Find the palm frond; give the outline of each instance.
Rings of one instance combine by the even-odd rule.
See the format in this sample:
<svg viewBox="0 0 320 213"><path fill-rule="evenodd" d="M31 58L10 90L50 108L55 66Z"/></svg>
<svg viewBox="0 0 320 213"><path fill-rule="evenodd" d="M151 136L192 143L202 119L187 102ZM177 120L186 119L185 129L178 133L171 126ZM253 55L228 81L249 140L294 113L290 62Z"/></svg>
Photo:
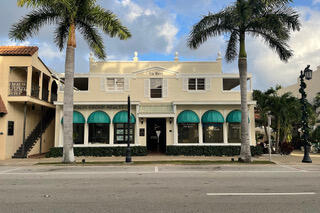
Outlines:
<svg viewBox="0 0 320 213"><path fill-rule="evenodd" d="M59 18L59 14L54 10L52 8L46 7L42 7L39 9L37 9L31 12L24 17L17 23L13 25L9 33L9 37L13 39L19 40L23 40L29 36L31 36L37 33L43 25L48 24L52 24L56 23L58 18Z"/></svg>
<svg viewBox="0 0 320 213"><path fill-rule="evenodd" d="M61 51L62 51L66 43L68 36L70 23L68 19L65 20L58 23L58 27L56 29L54 33L55 34L55 38L54 40L55 42L58 46L60 50Z"/></svg>
<svg viewBox="0 0 320 213"><path fill-rule="evenodd" d="M85 13L85 17L80 17L80 20L84 18L86 22L91 23L100 28L108 35L111 37L117 37L121 40L125 40L131 37L131 33L130 32L126 27L122 25L119 19L118 20L115 14L114 14L110 11L104 9L99 6L95 6L91 8L90 9L86 15Z"/></svg>
<svg viewBox="0 0 320 213"><path fill-rule="evenodd" d="M253 35L253 36L262 37L265 42L269 45L269 47L277 52L279 57L282 61L287 62L289 58L293 56L293 51L291 50L286 42L276 37L268 32L264 31L257 30L253 31L249 30L247 31Z"/></svg>
<svg viewBox="0 0 320 213"><path fill-rule="evenodd" d="M77 25L77 27L80 31L82 35L85 39L89 45L90 48L99 59L104 59L106 56L104 49L103 39L102 38L99 34L97 30L97 29L86 23L82 22L78 22Z"/></svg>
<svg viewBox="0 0 320 213"><path fill-rule="evenodd" d="M236 30L234 24L234 19L231 8L228 8L216 14L209 13L206 17L205 15L200 22L193 26L193 28L189 35L188 42L188 46L193 49L194 49L198 48L201 44L207 41L207 39L213 36L219 36L225 33L230 33L235 30Z"/></svg>
<svg viewBox="0 0 320 213"><path fill-rule="evenodd" d="M236 58L238 54L238 50L239 36L237 31L233 31L230 36L227 47L225 55L227 62L231 62L232 61Z"/></svg>

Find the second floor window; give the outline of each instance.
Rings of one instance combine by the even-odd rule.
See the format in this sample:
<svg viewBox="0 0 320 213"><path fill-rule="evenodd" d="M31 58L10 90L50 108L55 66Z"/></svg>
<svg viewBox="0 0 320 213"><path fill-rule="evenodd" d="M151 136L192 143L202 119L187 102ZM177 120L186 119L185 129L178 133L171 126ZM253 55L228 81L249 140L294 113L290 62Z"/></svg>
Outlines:
<svg viewBox="0 0 320 213"><path fill-rule="evenodd" d="M108 91L123 91L124 89L124 78L107 78L106 81L106 86Z"/></svg>
<svg viewBox="0 0 320 213"><path fill-rule="evenodd" d="M188 90L205 90L205 78L189 78L188 81Z"/></svg>
<svg viewBox="0 0 320 213"><path fill-rule="evenodd" d="M150 97L153 98L162 98L162 94L163 82L162 78L151 78L150 81Z"/></svg>

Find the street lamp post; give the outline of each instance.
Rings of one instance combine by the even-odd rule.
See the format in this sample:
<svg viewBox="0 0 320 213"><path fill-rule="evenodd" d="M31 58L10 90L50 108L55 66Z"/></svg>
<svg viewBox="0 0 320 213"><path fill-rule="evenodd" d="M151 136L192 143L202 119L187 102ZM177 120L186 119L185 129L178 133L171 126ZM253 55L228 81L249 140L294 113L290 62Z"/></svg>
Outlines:
<svg viewBox="0 0 320 213"><path fill-rule="evenodd" d="M300 87L299 91L301 94L301 99L300 99L302 114L302 134L301 138L303 142L304 146L304 156L302 162L307 163L312 163L312 161L309 154L311 143L310 145L309 139L309 135L310 129L308 124L308 120L307 105L307 101L306 99L307 95L305 91L306 85L305 81L304 83L304 77L307 81L308 80L312 79L312 71L310 68L309 70L310 66L309 64L300 74Z"/></svg>
<svg viewBox="0 0 320 213"><path fill-rule="evenodd" d="M128 115L127 130L127 143L126 158L126 163L131 163L132 159L131 161L131 155L130 140L130 126L131 116L130 107L131 109L130 104L130 96L128 96L128 111L127 109Z"/></svg>

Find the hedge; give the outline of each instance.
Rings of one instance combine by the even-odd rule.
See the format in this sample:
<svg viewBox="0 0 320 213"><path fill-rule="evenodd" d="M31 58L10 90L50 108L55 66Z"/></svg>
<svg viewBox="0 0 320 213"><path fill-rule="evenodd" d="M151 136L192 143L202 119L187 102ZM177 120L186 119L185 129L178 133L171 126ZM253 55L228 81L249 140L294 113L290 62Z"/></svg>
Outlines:
<svg viewBox="0 0 320 213"><path fill-rule="evenodd" d="M176 155L195 156L232 156L239 155L240 153L240 146L167 146L167 150L166 154L169 155ZM251 146L251 152L252 156L259 155L263 154L263 148L260 146Z"/></svg>
<svg viewBox="0 0 320 213"><path fill-rule="evenodd" d="M126 147L74 147L74 155L77 156L94 156L98 157L113 156L125 156L126 154ZM143 156L147 155L147 148L143 146L135 146L131 147L131 155L134 156ZM54 157L62 157L63 153L63 148L61 147L55 147L50 149L50 150L46 155L47 158Z"/></svg>

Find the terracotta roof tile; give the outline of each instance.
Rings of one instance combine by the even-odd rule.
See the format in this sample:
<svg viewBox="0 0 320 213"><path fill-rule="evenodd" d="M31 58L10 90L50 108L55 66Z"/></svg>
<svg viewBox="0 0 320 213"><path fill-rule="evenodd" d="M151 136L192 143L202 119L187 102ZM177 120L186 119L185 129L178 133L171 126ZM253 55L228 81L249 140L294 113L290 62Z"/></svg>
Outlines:
<svg viewBox="0 0 320 213"><path fill-rule="evenodd" d="M38 51L38 47L34 46L0 46L0 56L32 56L34 53Z"/></svg>
<svg viewBox="0 0 320 213"><path fill-rule="evenodd" d="M7 114L7 111L5 106L1 97L1 94L0 97L0 114Z"/></svg>

